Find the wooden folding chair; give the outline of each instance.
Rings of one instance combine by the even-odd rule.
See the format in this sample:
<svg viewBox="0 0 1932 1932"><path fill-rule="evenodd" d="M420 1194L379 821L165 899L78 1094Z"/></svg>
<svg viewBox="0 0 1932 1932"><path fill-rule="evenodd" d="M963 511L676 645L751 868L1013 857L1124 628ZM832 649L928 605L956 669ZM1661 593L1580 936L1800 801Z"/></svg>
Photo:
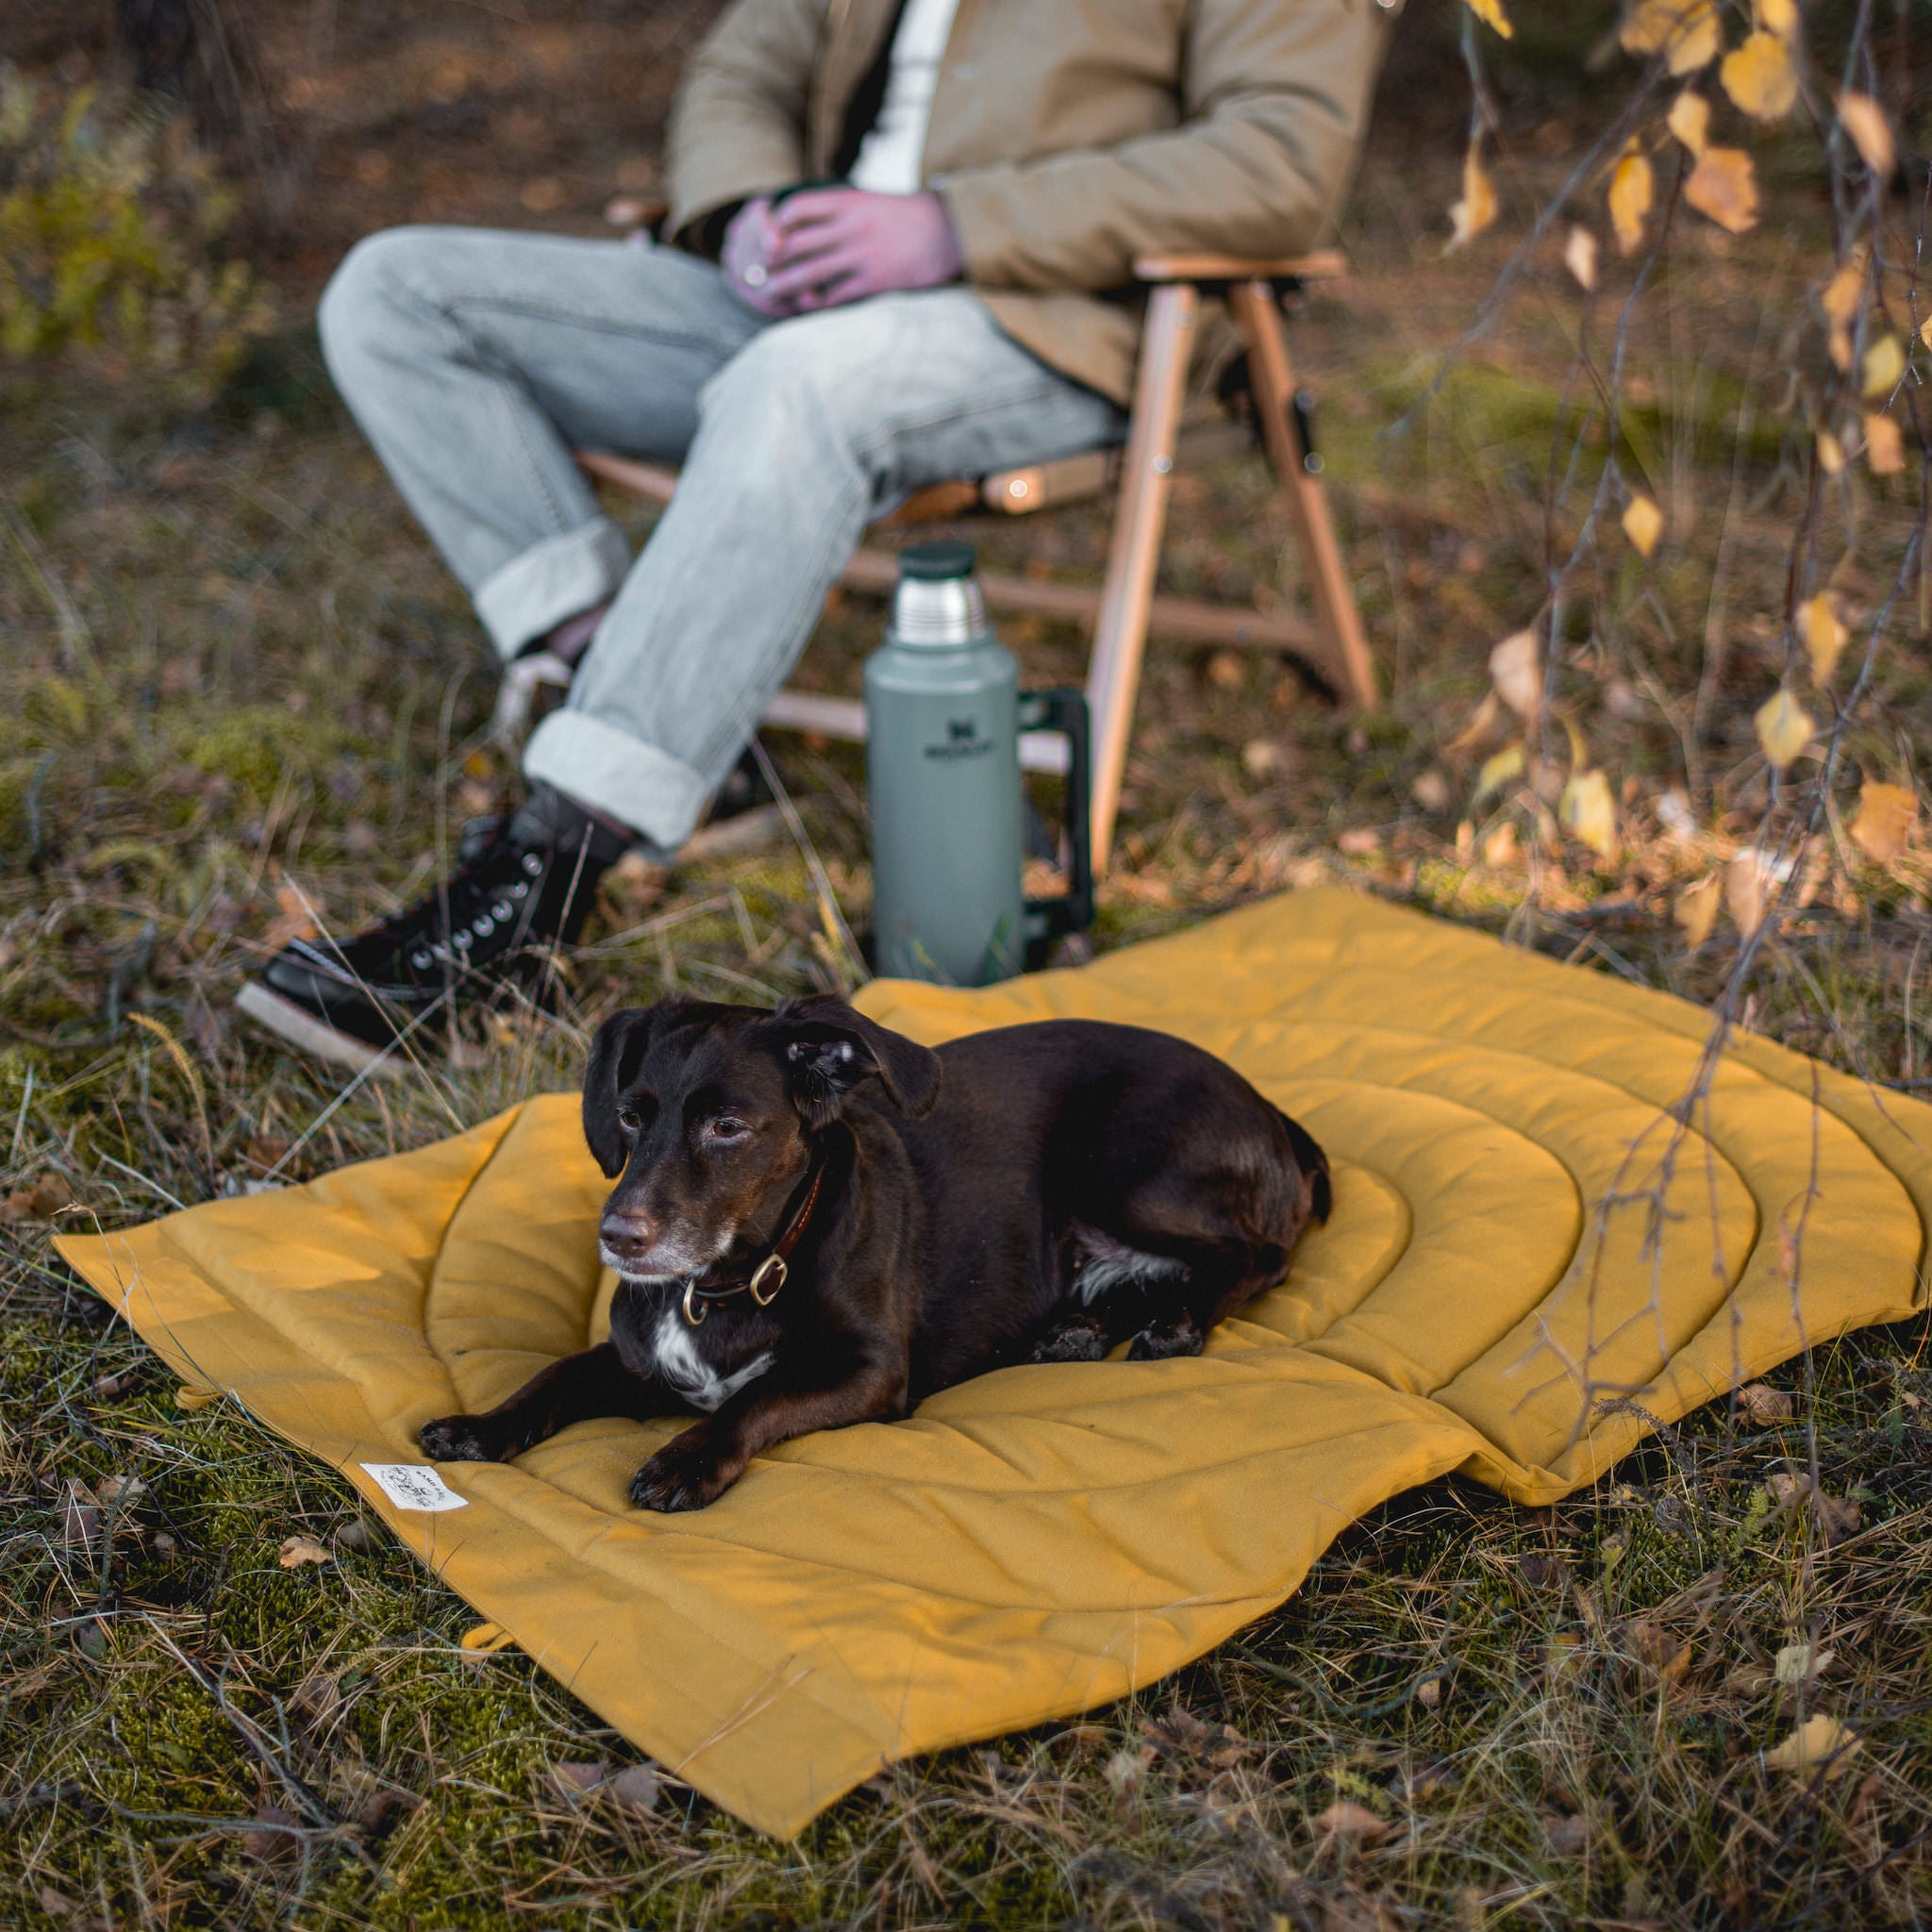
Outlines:
<svg viewBox="0 0 1932 1932"><path fill-rule="evenodd" d="M1368 706L1375 699L1373 664L1328 511L1320 458L1309 446L1305 398L1297 391L1280 306L1284 292L1345 273L1339 251L1280 260L1192 254L1141 258L1134 266L1150 292L1124 446L987 476L941 484L918 491L884 521L893 526L976 510L1024 515L1119 486L1107 574L1099 589L1046 583L993 572L981 575L982 591L991 608L1091 623L1093 641L1087 686L1091 719L1092 847L1096 876L1106 865L1117 813L1144 648L1150 631L1181 641L1281 650L1307 661L1346 706ZM1261 441L1281 487L1311 592L1312 620L1154 594L1174 458L1227 448L1228 435L1181 431L1180 420L1194 334L1204 294L1224 298L1245 347L1251 394ZM786 690L767 708L767 723L855 741L866 735L860 702ZM577 459L591 476L652 500L668 503L676 484L675 471L588 449ZM884 593L896 580L896 560L890 552L861 547L842 575L846 586ZM1022 741L1022 762L1031 770L1062 770L1063 741L1042 736Z"/></svg>

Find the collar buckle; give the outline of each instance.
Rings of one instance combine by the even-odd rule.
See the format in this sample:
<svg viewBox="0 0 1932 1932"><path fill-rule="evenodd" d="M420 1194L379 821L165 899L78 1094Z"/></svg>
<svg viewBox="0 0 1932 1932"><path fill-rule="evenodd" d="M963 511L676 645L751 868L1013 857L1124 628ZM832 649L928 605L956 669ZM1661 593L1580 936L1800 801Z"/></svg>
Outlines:
<svg viewBox="0 0 1932 1932"><path fill-rule="evenodd" d="M766 1257L750 1276L747 1286L753 1298L760 1307L767 1307L784 1286L789 1274L788 1263L782 1255L774 1252ZM770 1285L768 1291L765 1285L769 1279Z"/></svg>

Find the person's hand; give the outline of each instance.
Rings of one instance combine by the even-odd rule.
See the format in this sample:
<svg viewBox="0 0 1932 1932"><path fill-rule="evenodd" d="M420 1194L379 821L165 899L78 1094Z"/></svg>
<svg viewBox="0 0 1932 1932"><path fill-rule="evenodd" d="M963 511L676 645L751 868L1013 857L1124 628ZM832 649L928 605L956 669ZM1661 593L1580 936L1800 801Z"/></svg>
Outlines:
<svg viewBox="0 0 1932 1932"><path fill-rule="evenodd" d="M792 311L773 295L770 278L771 262L778 239L769 197L758 197L744 204L726 226L720 258L727 284L739 300L758 313L774 318Z"/></svg>
<svg viewBox="0 0 1932 1932"><path fill-rule="evenodd" d="M892 195L836 187L791 195L768 214L775 234L760 292L777 306L764 312L792 314L828 308L882 293L941 286L959 278L964 264L945 208L937 194Z"/></svg>

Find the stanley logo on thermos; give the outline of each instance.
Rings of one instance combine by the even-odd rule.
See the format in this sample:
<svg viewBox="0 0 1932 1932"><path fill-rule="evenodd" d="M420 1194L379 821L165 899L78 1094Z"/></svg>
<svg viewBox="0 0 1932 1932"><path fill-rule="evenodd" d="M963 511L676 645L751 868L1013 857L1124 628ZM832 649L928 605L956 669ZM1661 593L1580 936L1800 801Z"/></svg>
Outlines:
<svg viewBox="0 0 1932 1932"><path fill-rule="evenodd" d="M925 758L950 761L981 757L994 751L994 739L980 736L976 721L970 717L948 719L947 737L943 741L926 743L922 749Z"/></svg>

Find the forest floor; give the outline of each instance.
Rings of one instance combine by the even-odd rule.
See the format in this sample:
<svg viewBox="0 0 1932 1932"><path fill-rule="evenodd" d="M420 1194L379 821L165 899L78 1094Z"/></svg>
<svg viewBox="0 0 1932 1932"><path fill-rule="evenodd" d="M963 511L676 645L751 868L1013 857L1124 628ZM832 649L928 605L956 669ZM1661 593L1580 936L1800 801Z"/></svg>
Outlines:
<svg viewBox="0 0 1932 1932"><path fill-rule="evenodd" d="M648 1811L559 1796L557 1763L635 1754L525 1657L459 1649L474 1614L381 1534L346 1485L225 1406L181 1409L170 1376L52 1257L48 1238L420 1144L575 1077L596 1020L669 989L746 999L850 983L861 967L828 943L808 852L786 836L702 862L613 873L556 1014L515 1014L407 1083L356 1091L239 1023L230 1002L259 959L315 917L340 931L402 902L446 864L458 827L510 795L515 765L489 738L495 679L474 622L328 390L308 317L328 265L362 228L420 218L596 230L606 195L650 187L664 90L704 8L365 6L271 14L259 45L301 189L269 251L283 317L215 406L190 418L78 371L8 375L0 586L0 1918L19 1926L608 1927L642 1925L1826 1926L1932 1919L1932 1374L1925 1322L1852 1336L1771 1379L1797 1401L1701 1410L1569 1502L1532 1511L1454 1479L1400 1497L1335 1542L1297 1596L1174 1678L1079 1720L892 1768L779 1846L667 1779ZM1154 645L1095 940L1110 949L1284 889L1337 880L1703 1003L1726 982L1741 939L1728 914L1691 948L1673 908L1755 836L1768 780L1751 719L1783 669L1785 570L1799 486L1784 429L1757 405L1811 275L1822 221L1795 171L1789 217L1740 238L1686 225L1631 348L1631 446L1669 520L1655 558L1616 559L1592 625L1563 642L1576 724L1615 786L1619 831L1609 857L1550 837L1548 787L1477 792L1489 651L1541 603L1552 457L1574 362L1575 289L1540 258L1495 326L1441 369L1495 280L1502 243L1441 256L1462 135L1453 97L1373 146L1343 232L1357 276L1305 302L1292 328L1384 695L1350 716L1280 657ZM1932 747L1925 587L1914 581L1857 721L1840 818L1808 855L1802 907L1756 955L1743 1023L1882 1086L1927 1087L1931 861L1923 838L1883 869L1840 836L1860 774L1910 785ZM1274 608L1297 603L1299 575L1257 461L1230 459L1178 477L1162 587ZM768 749L847 922L868 914L861 760L848 748L771 732ZM1764 1768L1798 1697L1770 1661L1798 1640L1830 1650L1833 1707L1862 1739L1846 1776L1805 1782ZM279 1790L178 1657L190 1636L348 1829L299 1857L273 1828ZM960 525L991 566L1091 582L1105 547L1104 505ZM1915 512L1902 480L1860 486L1861 546L1835 581L1854 617L1875 606ZM851 691L883 608L835 597L800 679ZM1536 113L1538 74L1512 81L1522 195L1574 155L1571 104ZM1770 1479L1814 1450L1824 1487L1861 1525L1825 1550ZM1085 641L1065 625L1003 624L1031 683L1077 680ZM289 1570L276 1552L300 1533L328 1559ZM1374 1814L1341 1833L1317 1826L1339 1802ZM1441 63L1391 69L1396 100Z"/></svg>

